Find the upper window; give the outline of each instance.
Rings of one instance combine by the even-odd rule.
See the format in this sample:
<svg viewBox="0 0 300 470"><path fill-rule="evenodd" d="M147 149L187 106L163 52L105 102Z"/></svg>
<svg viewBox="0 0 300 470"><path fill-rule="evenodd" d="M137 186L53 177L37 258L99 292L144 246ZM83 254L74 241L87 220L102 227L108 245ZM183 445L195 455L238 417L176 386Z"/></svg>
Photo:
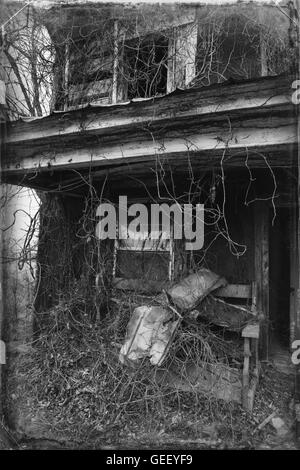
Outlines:
<svg viewBox="0 0 300 470"><path fill-rule="evenodd" d="M87 41L82 41L72 45L69 54L69 66L67 82L68 96L68 105L74 106L91 102L97 102L105 104L109 103L111 98L113 58L111 54L107 51L99 48L99 42L95 40Z"/></svg>
<svg viewBox="0 0 300 470"><path fill-rule="evenodd" d="M252 21L240 15L233 15L225 19L223 26L223 32L221 37L218 61L219 65L219 72L227 78L232 77L239 79L245 78L249 78L261 75L260 33L260 27Z"/></svg>
<svg viewBox="0 0 300 470"><path fill-rule="evenodd" d="M258 24L253 21L240 14L233 14L224 18L220 18L214 23L209 22L205 23L199 22L196 64L196 85L199 86L222 82L227 79L232 78L239 80L260 76L262 71L261 54L260 28Z"/></svg>
<svg viewBox="0 0 300 470"><path fill-rule="evenodd" d="M127 99L138 98L145 98L166 93L167 87L167 69L168 47L168 37L154 35L143 38L136 38L125 43L123 59L124 63L123 78L127 84Z"/></svg>

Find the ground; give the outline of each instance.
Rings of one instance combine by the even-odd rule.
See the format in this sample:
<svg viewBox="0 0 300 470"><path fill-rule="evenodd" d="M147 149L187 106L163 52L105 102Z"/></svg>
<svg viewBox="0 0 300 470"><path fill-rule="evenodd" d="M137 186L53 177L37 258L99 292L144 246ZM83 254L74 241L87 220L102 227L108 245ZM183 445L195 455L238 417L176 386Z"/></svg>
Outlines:
<svg viewBox="0 0 300 470"><path fill-rule="evenodd" d="M8 368L7 409L9 433L4 445L24 449L41 448L122 449L128 448L221 449L227 448L240 449L293 449L300 448L294 438L293 395L294 378L292 368L282 370L275 361L263 362L260 380L252 413L246 412L239 403L225 402L202 394L162 388L149 379L153 366L146 365L131 372L118 361L120 334L124 329L124 325L120 325L122 315L117 315L105 325L94 324L89 317L71 317L57 307L50 314L48 323L44 321L44 327L30 344L19 346L11 353ZM277 428L271 420L264 425L260 426L270 415L283 421Z"/></svg>

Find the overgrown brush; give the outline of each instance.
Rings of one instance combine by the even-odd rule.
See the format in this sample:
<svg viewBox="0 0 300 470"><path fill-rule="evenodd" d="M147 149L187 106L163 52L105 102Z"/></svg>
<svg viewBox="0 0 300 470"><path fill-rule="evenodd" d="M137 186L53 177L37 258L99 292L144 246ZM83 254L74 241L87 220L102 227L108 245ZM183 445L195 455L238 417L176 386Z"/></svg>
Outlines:
<svg viewBox="0 0 300 470"><path fill-rule="evenodd" d="M110 310L102 321L98 322L91 308L84 300L84 293L75 285L72 295L62 296L58 305L40 315L39 327L32 345L32 352L23 358L17 372L27 376L24 385L33 413L44 420L58 436L91 446L101 442L137 439L141 441L145 435L155 438L164 435L189 439L195 439L203 437L203 429L211 429L212 423L217 423L218 432L226 439L237 442L245 433L245 429L252 432L257 423L236 403L227 403L196 387L189 387L185 390L177 386L172 376L165 374L175 370L183 383L188 383L187 364L193 364L202 368L204 364L229 363L228 356L234 354L233 342L224 339L220 330L212 331L210 326L198 322L182 323L179 328L166 358L161 367L152 366L147 357L134 367L123 366L118 359L120 347L124 340L127 323L134 308L142 303L154 301L137 295L113 296ZM217 434L213 427L213 435L204 435L209 440ZM236 368L240 361L236 355Z"/></svg>
<svg viewBox="0 0 300 470"><path fill-rule="evenodd" d="M197 389L186 391L182 391L166 381L157 378L157 371L180 368L182 374L184 364L188 362L213 362L217 360L217 351L220 345L225 343L220 336L209 332L209 328L204 326L198 327L194 324L180 326L171 348L161 368L155 367L146 358L134 367L128 367L121 364L118 358L120 347L124 340L127 324L134 307L147 299L135 295L112 298L111 309L100 323L84 300L84 295L75 287L71 295L62 296L58 305L39 315L37 331L32 346L32 351L22 362L22 373L26 375L26 393L33 398L32 406L45 412L55 425L55 431L69 432L72 437L86 440L88 435L100 434L113 427L121 431L126 428L156 432L162 426L170 425L171 416L186 412L199 420L204 409L211 414L211 419L216 420L220 410L230 406L207 397Z"/></svg>

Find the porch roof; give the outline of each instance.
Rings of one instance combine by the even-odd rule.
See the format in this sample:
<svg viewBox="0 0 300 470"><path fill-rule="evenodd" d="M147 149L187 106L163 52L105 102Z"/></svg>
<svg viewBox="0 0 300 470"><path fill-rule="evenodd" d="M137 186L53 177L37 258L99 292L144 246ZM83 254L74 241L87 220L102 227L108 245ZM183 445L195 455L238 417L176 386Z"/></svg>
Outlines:
<svg viewBox="0 0 300 470"><path fill-rule="evenodd" d="M106 106L90 105L79 109L53 113L41 118L29 118L7 123L2 162L2 177L6 182L45 189L58 187L63 180L62 175L68 170L92 171L99 179L107 174L125 175L129 172L144 172L151 168L154 162L167 160L178 169L186 167L187 159L198 169L220 166L220 161L231 167L245 167L245 155L253 168L261 168L266 166L265 156L272 167L292 167L296 165L297 127L297 110L291 99L293 76L276 76L238 82L228 81L222 84L176 91L166 96Z"/></svg>

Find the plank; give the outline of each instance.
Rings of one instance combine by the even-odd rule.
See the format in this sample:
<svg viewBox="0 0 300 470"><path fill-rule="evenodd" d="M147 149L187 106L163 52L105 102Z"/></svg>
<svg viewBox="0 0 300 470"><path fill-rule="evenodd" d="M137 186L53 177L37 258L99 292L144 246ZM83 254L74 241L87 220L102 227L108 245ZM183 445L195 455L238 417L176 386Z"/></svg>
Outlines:
<svg viewBox="0 0 300 470"><path fill-rule="evenodd" d="M295 274L296 280L295 284L297 289L295 293L294 332L296 339L300 339L300 263L300 192L300 145L298 145L298 150L297 155L298 163L297 167L298 171L298 182L297 193L298 213L296 231L296 245L295 256L297 260L297 270ZM296 437L300 440L300 365L296 365L295 370L295 402L296 432ZM299 22L300 8L300 0L294 0L295 14L293 20ZM300 105L298 104L297 108L298 112L297 118L298 137L300 130ZM298 26L297 33L297 42L296 47L300 45L300 31ZM300 79L300 62L298 58L298 63L297 78Z"/></svg>
<svg viewBox="0 0 300 470"><path fill-rule="evenodd" d="M245 161L245 154L253 152L261 165L266 166L266 163L260 154L266 146L271 150L277 151L279 146L289 146L297 143L297 131L294 119L284 115L276 117L268 114L259 119L257 116L250 119L240 117L231 123L229 128L228 116L221 122L208 121L204 124L193 127L191 122L181 126L180 129L173 129L157 135L144 131L136 135L131 135L127 133L90 141L82 136L73 142L64 142L63 136L53 143L42 140L37 143L19 146L6 144L6 152L2 161L2 169L4 173L43 170L51 171L57 169L70 168L127 163L131 161L141 161L147 157L173 157L189 154L193 160L194 155L226 151L243 152Z"/></svg>
<svg viewBox="0 0 300 470"><path fill-rule="evenodd" d="M252 285L250 284L228 284L227 286L223 287L222 287L214 292L214 295L220 297L229 297L234 298L251 299L252 297Z"/></svg>
<svg viewBox="0 0 300 470"><path fill-rule="evenodd" d="M250 382L247 399L247 410L251 413L253 409L255 395L256 389L258 385L259 379L258 370L253 376Z"/></svg>
<svg viewBox="0 0 300 470"><path fill-rule="evenodd" d="M4 267L3 258L3 232L1 228L0 233L0 260L1 258L0 267L0 416L2 420L3 407L4 408L2 399L4 395L3 392L4 388L3 379L3 364L5 364L6 357L5 356L5 345L3 341L4 325L4 316L3 293L3 265ZM3 136L2 131L3 129L1 125L0 130L0 162L3 155L2 138ZM6 211L0 210L0 227L4 227L4 212ZM3 190L2 175L0 170L0 200L2 200ZM4 118L4 113L1 112L2 108L5 109L2 105L2 98L0 98L0 121L3 115ZM0 89L3 88L2 76L0 74ZM1 428L0 430L0 441L1 439ZM1 95L1 89L0 92Z"/></svg>
<svg viewBox="0 0 300 470"><path fill-rule="evenodd" d="M242 384L242 403L244 408L247 409L248 407L248 402L249 380L249 369L251 352L250 351L250 339L245 337L244 342L244 363L243 367Z"/></svg>
<svg viewBox="0 0 300 470"><path fill-rule="evenodd" d="M168 282L149 280L146 281L141 279L131 279L119 278L117 277L112 280L112 284L114 288L122 290L132 290L141 293L154 293L161 292L165 288L169 286Z"/></svg>
<svg viewBox="0 0 300 470"><path fill-rule="evenodd" d="M296 252L297 264L297 279L296 284L297 284L295 308L295 335L296 339L300 339L300 263L300 195L300 146L298 143L298 151L297 155L298 159L298 182L297 195L298 209L297 232L297 248ZM300 364L296 366L295 391L295 404L296 426L296 435L299 440L300 438ZM295 0L294 3L297 10L297 19L299 22L300 8L300 0ZM300 134L300 105L297 106L298 112L298 120L297 124L298 130L298 137ZM299 49L300 43L300 31L298 26L298 35L297 40ZM298 78L300 78L300 62L298 59ZM296 20L296 14L295 17Z"/></svg>
<svg viewBox="0 0 300 470"><path fill-rule="evenodd" d="M262 318L261 329L260 352L261 359L268 359L269 347L269 333L268 329L269 309L269 206L262 201L256 201L254 209L254 222L255 244L254 266L255 268L255 278L257 285L257 312Z"/></svg>
<svg viewBox="0 0 300 470"><path fill-rule="evenodd" d="M289 314L290 318L290 343L291 345L296 338L296 309L297 307L296 303L296 299L298 276L298 262L299 264L297 253L297 217L296 208L294 207L290 209L290 274L290 310Z"/></svg>
<svg viewBox="0 0 300 470"><path fill-rule="evenodd" d="M242 331L242 337L249 338L259 339L259 332L260 331L259 324L257 323L253 324L250 324L245 327Z"/></svg>
<svg viewBox="0 0 300 470"><path fill-rule="evenodd" d="M263 79L244 81L232 84L228 83L199 88L193 88L154 99L150 99L124 103L111 106L90 106L82 109L64 112L57 112L42 118L33 118L17 121L8 125L7 143L24 142L28 140L45 139L59 135L70 137L75 134L82 135L83 129L86 134L91 133L107 133L110 128L119 129L132 124L141 126L165 120L195 116L225 113L236 110L247 109L263 109L267 111L275 106L290 104L292 77L269 77Z"/></svg>

